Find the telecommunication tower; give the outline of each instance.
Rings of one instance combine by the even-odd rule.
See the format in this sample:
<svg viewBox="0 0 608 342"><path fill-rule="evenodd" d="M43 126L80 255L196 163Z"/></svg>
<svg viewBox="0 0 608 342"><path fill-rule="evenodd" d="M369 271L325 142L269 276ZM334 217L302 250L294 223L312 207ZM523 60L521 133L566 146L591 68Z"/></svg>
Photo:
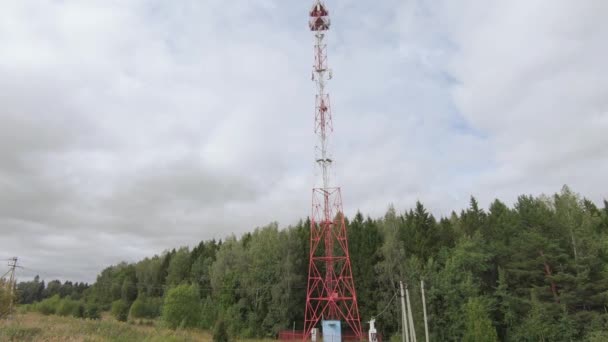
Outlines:
<svg viewBox="0 0 608 342"><path fill-rule="evenodd" d="M314 46L315 58L312 77L317 89L315 104L315 122L314 131L318 138L318 144L316 148L316 161L322 173L321 187L315 187L312 191L312 208L310 232L310 246L304 329L304 339L309 338L312 329L316 327L320 320L341 320L359 340L363 337L348 245L347 230L343 213L342 201L340 188L331 186L329 173L333 161L328 150L329 137L333 130L330 97L326 90L326 82L332 78L332 73L328 66L325 36L330 27L329 13L323 0L315 0L310 12L309 26L314 35Z"/></svg>

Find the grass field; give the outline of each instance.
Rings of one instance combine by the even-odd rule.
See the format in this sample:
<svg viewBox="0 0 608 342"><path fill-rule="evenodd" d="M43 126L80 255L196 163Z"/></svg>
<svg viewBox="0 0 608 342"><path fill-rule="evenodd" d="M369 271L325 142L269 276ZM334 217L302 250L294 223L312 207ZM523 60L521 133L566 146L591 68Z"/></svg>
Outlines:
<svg viewBox="0 0 608 342"><path fill-rule="evenodd" d="M109 317L105 317L101 320L96 321L79 319L69 317L47 316L31 312L17 315L10 320L0 321L0 341L54 341L164 341L212 341L211 334L198 330L179 330L175 331L159 327L152 324L121 323Z"/></svg>

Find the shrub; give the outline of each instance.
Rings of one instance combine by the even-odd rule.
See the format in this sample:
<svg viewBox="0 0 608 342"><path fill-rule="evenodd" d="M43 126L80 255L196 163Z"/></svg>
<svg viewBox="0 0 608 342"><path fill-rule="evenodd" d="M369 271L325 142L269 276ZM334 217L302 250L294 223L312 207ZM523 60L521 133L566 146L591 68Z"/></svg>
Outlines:
<svg viewBox="0 0 608 342"><path fill-rule="evenodd" d="M148 318L147 314L146 299L139 297L133 302L131 306L129 316L132 318Z"/></svg>
<svg viewBox="0 0 608 342"><path fill-rule="evenodd" d="M25 314L35 310L34 304L23 304L18 306L18 312L21 314Z"/></svg>
<svg viewBox="0 0 608 342"><path fill-rule="evenodd" d="M78 300L78 307L77 307L75 312L73 312L73 316L77 318L84 318L85 316L85 306L82 300Z"/></svg>
<svg viewBox="0 0 608 342"><path fill-rule="evenodd" d="M130 313L130 318L147 318L151 319L160 316L161 310L162 298L149 298L141 296L136 299L131 306Z"/></svg>
<svg viewBox="0 0 608 342"><path fill-rule="evenodd" d="M213 341L218 342L228 342L229 340L229 336L226 327L225 322L221 319L216 322L214 329L213 336Z"/></svg>
<svg viewBox="0 0 608 342"><path fill-rule="evenodd" d="M64 298L59 302L57 307L56 314L60 316L68 316L81 317L81 315L79 315L79 310L80 302L78 301L67 298Z"/></svg>
<svg viewBox="0 0 608 342"><path fill-rule="evenodd" d="M591 342L600 342L607 341L608 339L608 332L604 331L591 331L587 336L587 337L586 341Z"/></svg>
<svg viewBox="0 0 608 342"><path fill-rule="evenodd" d="M126 322L128 317L129 311L130 308L128 303L121 299L122 300L117 300L112 303L111 309L111 313L117 320L122 322Z"/></svg>
<svg viewBox="0 0 608 342"><path fill-rule="evenodd" d="M201 314L200 294L198 288L193 285L180 285L169 290L165 297L162 313L163 320L167 326L173 329L180 327L195 327L199 323Z"/></svg>
<svg viewBox="0 0 608 342"><path fill-rule="evenodd" d="M59 305L61 301L59 295L53 295L55 296L45 299L37 304L36 305L36 310L42 314L45 315L49 315L56 314Z"/></svg>
<svg viewBox="0 0 608 342"><path fill-rule="evenodd" d="M147 310L150 317L148 318L155 318L159 317L162 313L163 298L155 297L151 298L147 298Z"/></svg>
<svg viewBox="0 0 608 342"><path fill-rule="evenodd" d="M97 304L91 302L84 304L84 318L92 319L96 320L101 318L99 307Z"/></svg>

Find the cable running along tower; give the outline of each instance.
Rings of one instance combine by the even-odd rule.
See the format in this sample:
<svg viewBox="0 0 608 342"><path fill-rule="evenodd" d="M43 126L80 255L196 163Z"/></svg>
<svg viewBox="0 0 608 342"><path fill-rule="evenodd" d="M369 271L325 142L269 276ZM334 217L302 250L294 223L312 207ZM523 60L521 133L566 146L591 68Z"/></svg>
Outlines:
<svg viewBox="0 0 608 342"><path fill-rule="evenodd" d="M346 323L345 327L349 328L359 340L363 337L348 246L346 226L343 211L340 187L331 187L329 174L332 162L328 149L328 141L333 129L329 95L326 91L326 83L333 77L327 61L327 46L325 42L325 34L331 25L327 8L322 0L315 0L310 12L309 26L314 35L315 43L314 47L315 55L312 77L316 84L317 90L315 109L315 124L314 129L319 144L316 148L316 161L322 173L322 185L312 189L312 211L311 216L309 266L304 328L304 339L310 338L311 330L317 326L320 320L339 320Z"/></svg>

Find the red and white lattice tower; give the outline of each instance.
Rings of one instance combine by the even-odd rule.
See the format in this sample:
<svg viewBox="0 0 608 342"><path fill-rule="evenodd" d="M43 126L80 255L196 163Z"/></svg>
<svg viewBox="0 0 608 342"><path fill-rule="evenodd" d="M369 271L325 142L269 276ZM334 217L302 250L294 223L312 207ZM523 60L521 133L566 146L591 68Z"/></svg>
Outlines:
<svg viewBox="0 0 608 342"><path fill-rule="evenodd" d="M341 320L345 328L350 328L357 338L362 339L362 331L348 246L346 226L343 211L340 187L331 187L329 176L332 160L328 150L328 139L333 130L329 95L326 91L326 83L332 76L327 64L327 46L325 42L325 34L330 25L327 7L322 0L314 0L314 4L310 12L309 26L314 34L315 43L314 47L315 59L312 78L317 87L315 114L315 132L319 140L316 150L316 161L322 173L322 185L312 190L312 210L310 232L310 251L304 329L304 339L309 338L312 329L316 327L321 320Z"/></svg>

